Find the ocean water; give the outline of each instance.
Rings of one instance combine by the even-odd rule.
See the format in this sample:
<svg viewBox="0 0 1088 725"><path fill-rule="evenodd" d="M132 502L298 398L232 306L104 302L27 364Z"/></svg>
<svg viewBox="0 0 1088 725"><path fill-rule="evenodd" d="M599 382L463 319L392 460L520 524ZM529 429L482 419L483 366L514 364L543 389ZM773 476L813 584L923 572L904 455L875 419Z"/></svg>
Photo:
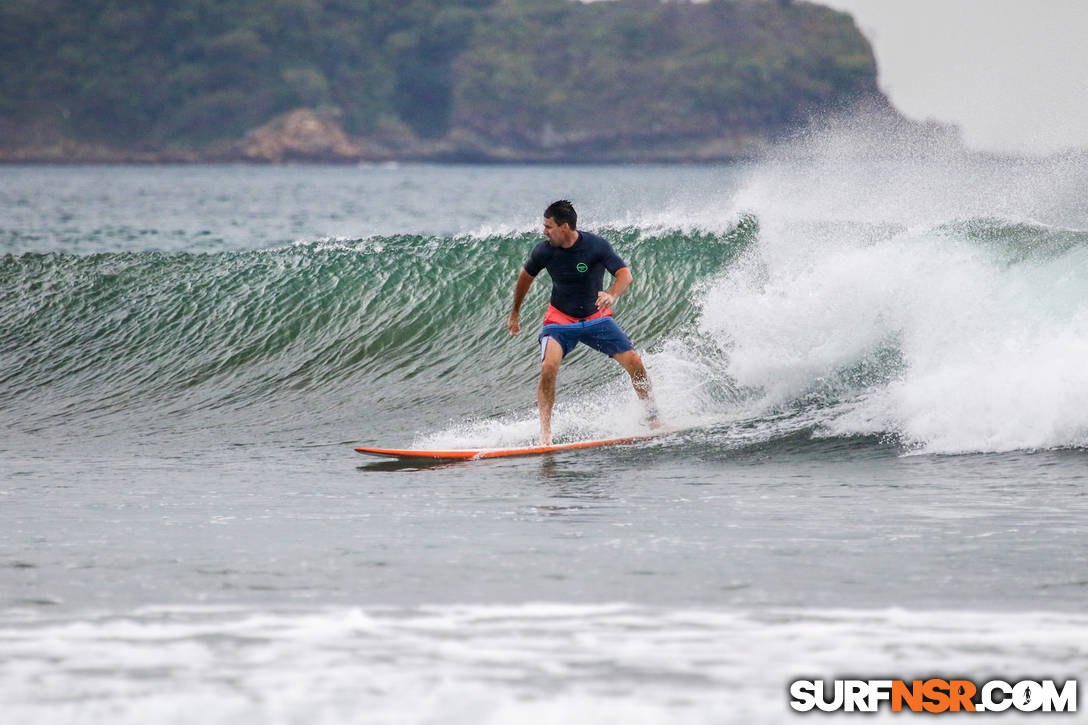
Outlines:
<svg viewBox="0 0 1088 725"><path fill-rule="evenodd" d="M774 723L792 721L787 685L798 677L1074 679L1088 668L1088 174L1078 159L1000 160L856 128L807 136L760 163L730 166L0 167L0 709L10 723ZM425 466L362 458L351 447L527 445L536 435L537 348L531 322L547 303L547 280L537 280L523 309L523 335L511 339L504 326L517 270L538 237L542 207L561 196L575 200L583 226L609 237L636 277L615 313L643 354L671 434L647 443L529 458ZM567 357L560 374L554 433L563 441L643 432L638 403L619 366L584 348ZM1008 714L1005 720L1071 721L1067 716Z"/></svg>

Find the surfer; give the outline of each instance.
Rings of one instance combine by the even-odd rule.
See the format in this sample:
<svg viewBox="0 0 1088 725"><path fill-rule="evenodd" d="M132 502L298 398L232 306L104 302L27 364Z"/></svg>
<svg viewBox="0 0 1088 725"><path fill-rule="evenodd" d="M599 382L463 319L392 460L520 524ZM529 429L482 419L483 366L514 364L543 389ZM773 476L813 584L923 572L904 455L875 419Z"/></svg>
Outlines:
<svg viewBox="0 0 1088 725"><path fill-rule="evenodd" d="M544 213L544 240L533 249L520 272L515 286L513 305L507 324L511 336L520 333L519 319L522 302L535 277L543 269L547 269L552 281L551 298L539 337L542 362L538 394L542 445L551 445L551 414L555 397L555 382L562 359L581 342L615 359L630 375L635 392L645 405L647 421L652 428L660 427L650 381L642 362L626 334L612 318L612 307L632 282L631 271L603 237L577 229L577 214L570 201L560 200L548 206ZM602 290L605 270L613 275L615 281L607 291Z"/></svg>

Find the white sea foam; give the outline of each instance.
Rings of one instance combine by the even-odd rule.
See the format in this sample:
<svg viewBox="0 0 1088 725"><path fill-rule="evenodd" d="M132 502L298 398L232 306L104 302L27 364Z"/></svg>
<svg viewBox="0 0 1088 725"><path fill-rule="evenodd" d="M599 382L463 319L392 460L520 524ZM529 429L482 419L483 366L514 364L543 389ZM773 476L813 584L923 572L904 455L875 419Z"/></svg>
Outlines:
<svg viewBox="0 0 1088 725"><path fill-rule="evenodd" d="M643 423L643 407L631 390L625 375L623 382L606 386L578 399L557 402L553 410L552 426L553 440L559 442L643 435L649 432ZM425 449L469 449L518 447L538 444L540 431L538 414L535 409L523 410L494 418L455 422L447 428L418 437L412 446Z"/></svg>
<svg viewBox="0 0 1088 725"><path fill-rule="evenodd" d="M797 678L873 677L1072 678L1088 664L1088 652L1079 644L1088 621L1083 615L965 611L668 609L626 605L524 604L320 609L313 611L261 611L242 608L152 608L94 615L8 617L0 629L0 703L9 722L24 723L297 723L595 723L618 718L637 723L777 723L791 719L786 684Z"/></svg>
<svg viewBox="0 0 1088 725"><path fill-rule="evenodd" d="M1088 445L1088 249L1083 242L1046 245L1047 228L1038 228L1043 241L1032 250L966 235L961 226L982 216L984 231L1003 232L1000 220L1043 219L1045 223L1082 223L1083 204L1056 208L1053 200L1071 198L1069 185L1084 184L1084 173L1059 164L1050 175L1036 165L1024 165L1022 177L1009 176L1009 165L969 158L946 146L890 136L881 140L882 159L873 160L875 132L856 124L809 138L754 172L734 202L759 218L759 240L705 295L699 328L727 351L727 375L742 387L758 391L768 411L813 392L841 386L842 373L892 349L898 358L889 380L839 396L839 405L827 410L822 431L834 435L892 433L911 446L930 452L999 451Z"/></svg>

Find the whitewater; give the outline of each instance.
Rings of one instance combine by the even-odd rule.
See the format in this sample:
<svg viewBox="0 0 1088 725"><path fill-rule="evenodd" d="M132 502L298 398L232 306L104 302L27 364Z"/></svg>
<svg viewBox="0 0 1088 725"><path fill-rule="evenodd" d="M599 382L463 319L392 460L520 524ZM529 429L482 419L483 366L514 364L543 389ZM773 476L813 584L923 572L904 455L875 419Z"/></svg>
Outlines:
<svg viewBox="0 0 1088 725"><path fill-rule="evenodd" d="M1088 168L1081 157L992 159L898 129L847 124L799 135L761 161L727 166L0 166L0 706L17 722L481 723L521 722L774 723L792 720L787 683L800 678L870 677L1073 678L1088 665L1088 457ZM609 238L636 278L615 312L645 359L670 436L636 445L528 459L431 466L364 460L353 445L483 447L531 444L536 434L536 335L509 336L504 326L518 269L539 237L540 211L555 198L573 199L583 227ZM640 406L619 366L583 347L561 368L553 432L560 441L644 433ZM523 307L523 328L546 306L548 284L538 279Z"/></svg>

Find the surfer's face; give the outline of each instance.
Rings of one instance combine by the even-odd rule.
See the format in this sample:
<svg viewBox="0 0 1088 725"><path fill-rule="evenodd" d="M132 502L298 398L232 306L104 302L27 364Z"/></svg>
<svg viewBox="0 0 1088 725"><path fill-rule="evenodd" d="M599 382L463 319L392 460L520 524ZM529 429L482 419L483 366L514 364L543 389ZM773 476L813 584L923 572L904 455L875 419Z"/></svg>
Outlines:
<svg viewBox="0 0 1088 725"><path fill-rule="evenodd" d="M547 238L550 246L561 246L569 232L569 226L565 224L561 226L556 225L555 220L549 217L544 217L544 234Z"/></svg>

